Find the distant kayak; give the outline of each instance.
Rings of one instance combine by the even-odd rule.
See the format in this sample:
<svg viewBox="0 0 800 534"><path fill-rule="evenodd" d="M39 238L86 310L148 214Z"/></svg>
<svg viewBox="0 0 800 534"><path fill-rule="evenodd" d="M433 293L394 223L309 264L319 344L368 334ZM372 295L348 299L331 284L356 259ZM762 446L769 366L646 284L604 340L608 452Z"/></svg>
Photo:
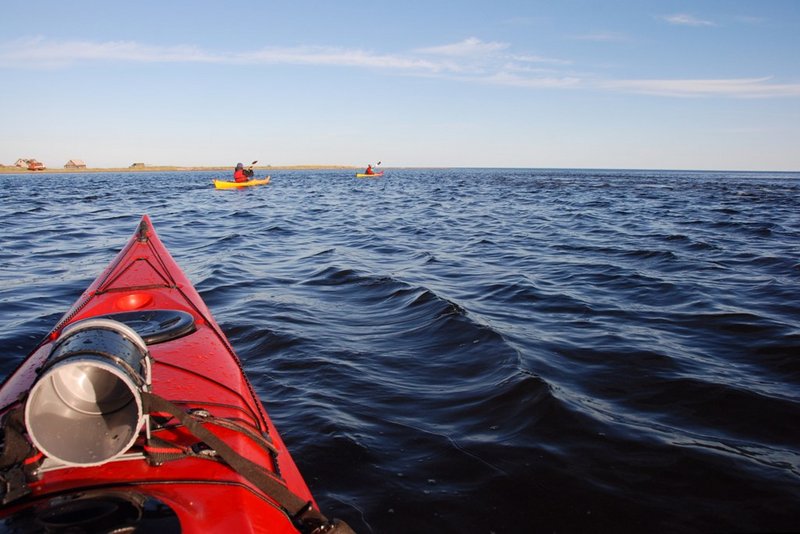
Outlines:
<svg viewBox="0 0 800 534"><path fill-rule="evenodd" d="M361 173L356 173L356 177L359 178L365 178L378 177L383 175L385 173L382 171L380 172L371 174Z"/></svg>
<svg viewBox="0 0 800 534"><path fill-rule="evenodd" d="M267 178L261 179L255 179L244 182L237 182L221 180L214 180L214 185L216 189L235 189L243 187L247 187L261 185L267 185L270 181L270 176L265 177Z"/></svg>

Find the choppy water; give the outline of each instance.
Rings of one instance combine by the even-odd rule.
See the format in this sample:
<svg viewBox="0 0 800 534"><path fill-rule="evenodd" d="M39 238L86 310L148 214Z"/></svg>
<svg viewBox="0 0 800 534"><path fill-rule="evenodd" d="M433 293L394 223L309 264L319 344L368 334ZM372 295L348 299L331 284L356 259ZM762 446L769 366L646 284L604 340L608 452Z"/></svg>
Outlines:
<svg viewBox="0 0 800 534"><path fill-rule="evenodd" d="M358 180L348 172L274 172L271 185L237 192L212 190L209 173L30 175L0 175L0 377L11 371L126 242L143 212L150 214L163 241L198 289L237 350L252 381L326 514L343 518L359 532L639 532L800 530L800 174L455 169L390 171L382 179Z"/></svg>

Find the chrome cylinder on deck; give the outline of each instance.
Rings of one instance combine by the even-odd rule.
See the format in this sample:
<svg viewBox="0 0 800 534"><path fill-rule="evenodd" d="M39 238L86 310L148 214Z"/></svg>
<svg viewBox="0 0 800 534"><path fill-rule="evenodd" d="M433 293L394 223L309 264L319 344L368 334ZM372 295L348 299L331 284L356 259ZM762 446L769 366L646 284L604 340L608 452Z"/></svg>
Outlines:
<svg viewBox="0 0 800 534"><path fill-rule="evenodd" d="M35 446L46 456L67 465L80 466L100 465L125 453L135 441L145 421L141 397L141 391L149 386L149 354L145 342L131 327L117 321L99 318L80 321L65 329L51 351L42 373L31 390L25 406L25 421L29 435Z"/></svg>

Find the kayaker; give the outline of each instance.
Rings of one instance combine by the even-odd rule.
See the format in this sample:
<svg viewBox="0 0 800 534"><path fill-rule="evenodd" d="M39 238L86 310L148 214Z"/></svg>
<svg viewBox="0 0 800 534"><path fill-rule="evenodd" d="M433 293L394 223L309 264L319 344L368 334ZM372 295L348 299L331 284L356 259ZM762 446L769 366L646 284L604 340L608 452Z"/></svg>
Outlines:
<svg viewBox="0 0 800 534"><path fill-rule="evenodd" d="M370 163L364 173L364 174L371 175L375 174Z"/></svg>
<svg viewBox="0 0 800 534"><path fill-rule="evenodd" d="M241 163L237 163L234 173L233 177L235 182L245 182L249 180L253 176L254 172L250 169L244 169L243 164Z"/></svg>

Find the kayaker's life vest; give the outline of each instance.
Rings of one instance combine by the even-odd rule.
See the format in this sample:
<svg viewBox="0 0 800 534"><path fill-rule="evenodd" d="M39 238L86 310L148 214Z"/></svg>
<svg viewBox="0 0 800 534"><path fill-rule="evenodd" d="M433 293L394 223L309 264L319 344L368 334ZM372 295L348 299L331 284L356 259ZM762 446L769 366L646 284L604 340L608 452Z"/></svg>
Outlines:
<svg viewBox="0 0 800 534"><path fill-rule="evenodd" d="M249 180L254 175L254 171L250 169L236 169L233 176L235 182L245 182Z"/></svg>

